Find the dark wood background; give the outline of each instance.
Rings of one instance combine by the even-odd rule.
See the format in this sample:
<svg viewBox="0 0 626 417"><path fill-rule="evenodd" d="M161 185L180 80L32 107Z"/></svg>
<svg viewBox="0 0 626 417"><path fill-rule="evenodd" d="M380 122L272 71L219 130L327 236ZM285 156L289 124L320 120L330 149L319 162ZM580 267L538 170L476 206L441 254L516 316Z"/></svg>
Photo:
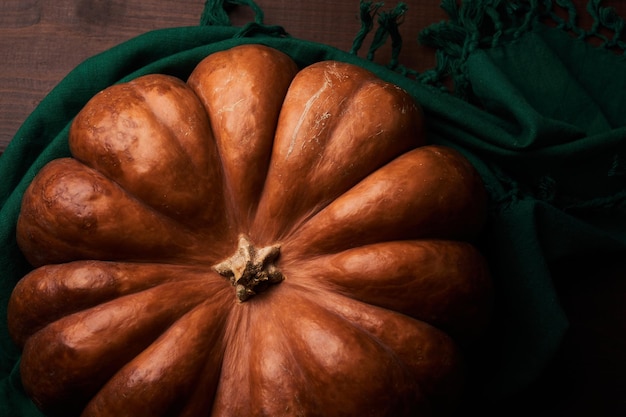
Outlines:
<svg viewBox="0 0 626 417"><path fill-rule="evenodd" d="M5 148L19 127L46 94L72 69L85 59L144 32L160 28L197 25L204 5L204 0L0 0L0 154ZM556 398L555 403L540 414L547 416L577 416L610 417L626 415L626 309L622 304L626 290L624 267L618 267L608 285L581 289L563 297L565 305L571 307L573 324L557 363L549 370L548 375L533 388L535 398ZM358 17L359 0L256 0L265 13L265 23L283 26L292 36L332 45L348 51L360 25ZM419 46L416 40L420 29L446 18L439 6L440 0L405 0L409 9L400 28L404 41L401 64L419 70L430 68L434 64L433 51ZM252 20L253 13L245 7L233 10L233 24L240 24ZM607 0L602 4L615 7L622 16L626 16L626 0ZM584 11L587 0L574 0L581 12L581 26L589 26L590 20ZM377 61L388 62L389 50L383 48L377 55ZM384 9L394 7L398 1L392 0ZM519 399L521 408L527 397ZM529 404L526 410L534 410ZM531 411L530 415L540 415Z"/></svg>
<svg viewBox="0 0 626 417"><path fill-rule="evenodd" d="M197 25L204 6L204 0L57 0L53 1L33 0L1 0L0 8L0 153L4 150L22 123L46 94L72 69L85 59L144 32L162 28L192 25ZM358 18L359 0L256 0L265 13L265 23L282 25L292 36L328 44L348 51L361 23ZM446 15L439 6L442 0L404 0L409 9L400 28L404 43L401 58L402 65L419 70L430 68L434 62L433 51L418 44L417 35L424 27L445 19ZM252 20L252 11L246 7L239 7L232 12L233 24L239 24ZM626 15L626 0L607 0L602 3L616 8L622 15ZM584 11L586 0L574 0L580 9L581 24L589 26L590 20ZM388 62L390 52L387 46L377 53L377 61ZM392 9L400 0L388 1L383 10Z"/></svg>
<svg viewBox="0 0 626 417"><path fill-rule="evenodd" d="M53 1L33 0L1 0L0 8L0 152L4 149L19 127L40 101L67 73L85 59L144 32L161 28L197 25L204 6L204 0L57 0ZM259 0L255 2L264 10L265 23L281 25L294 37L325 43L348 51L361 24L358 18L359 0ZM440 0L408 0L409 13L401 27L405 45L403 49L404 64L420 70L433 65L432 51L419 47L416 40L418 32L430 23L442 20L446 16L438 6ZM254 13L247 6L233 9L231 16L235 25L251 21ZM389 49L382 48L376 58L388 62ZM390 8L396 5L396 0L388 2Z"/></svg>

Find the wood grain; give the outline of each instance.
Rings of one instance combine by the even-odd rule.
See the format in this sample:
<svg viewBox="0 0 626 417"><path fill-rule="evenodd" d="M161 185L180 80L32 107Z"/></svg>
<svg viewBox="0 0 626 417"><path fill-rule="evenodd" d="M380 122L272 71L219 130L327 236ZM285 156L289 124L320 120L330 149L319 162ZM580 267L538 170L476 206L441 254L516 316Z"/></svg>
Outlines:
<svg viewBox="0 0 626 417"><path fill-rule="evenodd" d="M54 2L35 0L9 0L0 3L0 54L2 58L0 76L0 149L4 149L24 120L47 93L70 71L85 59L143 32L158 28L197 23L203 5L198 1L151 1L135 0L126 2L121 0L58 0Z"/></svg>
<svg viewBox="0 0 626 417"><path fill-rule="evenodd" d="M204 0L57 0L53 2L41 0L2 0L0 4L0 116L0 153L4 150L20 126L41 100L60 80L85 59L150 30L181 26L198 25L204 5ZM264 13L266 24L282 26L294 37L331 45L348 51L361 24L358 17L359 0L256 0ZM400 27L403 43L400 64L421 71L434 66L434 51L418 44L417 37L421 30L431 24L444 20L447 14L439 7L441 0L405 0L408 10ZM253 20L253 12L248 7L239 7L232 11L231 16L234 26ZM580 11L579 24L588 28L592 21L584 10L588 0L574 0ZM622 0L604 0L601 5L614 7L622 16L626 16L626 3ZM375 61L386 64L390 57L390 46L386 45L377 52ZM387 3L381 10L390 10L399 2L395 0ZM359 54L364 55L371 40L371 33Z"/></svg>
<svg viewBox="0 0 626 417"><path fill-rule="evenodd" d="M60 0L53 2L38 0L4 0L0 5L0 134L0 152L5 149L19 127L40 101L60 80L85 59L138 35L151 30L170 27L197 25L205 3L201 0ZM335 46L348 51L361 24L358 18L359 0L320 0L315 2L303 0L260 0L256 2L264 11L265 23L283 26L292 36ZM438 7L439 0L407 1L410 14L400 28L405 41L403 64L420 69L430 67L433 61L432 51L419 47L416 40L418 32L428 24L444 19L444 12ZM234 25L240 25L253 19L253 13L248 7L240 7L233 10L231 17ZM390 48L382 48L375 59L386 63L390 56Z"/></svg>

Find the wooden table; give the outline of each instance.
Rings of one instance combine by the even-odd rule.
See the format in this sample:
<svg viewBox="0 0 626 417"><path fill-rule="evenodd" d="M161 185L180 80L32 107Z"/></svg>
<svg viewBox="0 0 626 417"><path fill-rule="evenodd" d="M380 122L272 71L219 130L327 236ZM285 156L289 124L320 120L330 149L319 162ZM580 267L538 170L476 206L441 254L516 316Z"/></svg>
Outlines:
<svg viewBox="0 0 626 417"><path fill-rule="evenodd" d="M68 72L85 59L144 32L155 29L198 24L204 4L203 0L63 0L50 1L36 0L2 0L0 6L0 152L5 149L19 127L40 101ZM588 414L609 402L619 405L619 413L626 413L626 405L615 398L626 393L624 382L626 337L615 337L614 332L626 333L623 317L625 309L620 300L626 292L626 286L623 281L624 268L617 268L613 287L587 288L570 295L564 302L573 305L574 330L568 336L561 359L534 388L536 394L543 390L560 392L559 400L545 416L602 416L606 414ZM348 51L360 25L358 17L358 0L256 0L265 13L265 23L282 25L292 36L332 45ZM433 51L418 45L416 38L421 29L446 17L439 7L440 0L406 0L409 10L400 28L404 41L401 64L421 71L433 66ZM232 19L236 25L252 20L253 13L246 7L233 10ZM626 17L626 0L611 0L602 3L614 7ZM582 13L583 25L590 22L584 12L587 0L575 0ZM377 55L377 61L387 62L390 48L384 47ZM398 4L396 0L387 2L386 10ZM563 376L574 379L563 385Z"/></svg>
<svg viewBox="0 0 626 417"><path fill-rule="evenodd" d="M22 123L46 94L71 70L85 59L140 34L151 30L170 27L197 25L204 6L204 0L57 0L53 2L40 0L1 0L0 8L0 153L4 150ZM361 24L358 17L359 0L256 0L265 13L265 23L283 26L292 36L331 45L348 51ZM423 28L446 18L444 11L439 7L441 0L405 0L408 11L400 28L404 43L400 60L404 66L421 71L434 65L434 51L417 44L417 35ZM234 25L251 21L254 15L248 7L238 7L231 14ZM619 0L607 0L602 3L617 9L622 15L626 15L626 2ZM389 44L377 52L376 61L387 63L390 55ZM587 0L575 0L581 11L582 25L589 25L590 20L584 12ZM399 2L395 0L387 2L382 11L392 8Z"/></svg>
<svg viewBox="0 0 626 417"><path fill-rule="evenodd" d="M57 0L53 2L38 0L3 0L0 4L0 133L0 152L5 149L19 127L40 101L66 74L85 59L142 33L156 29L171 27L197 25L204 6L204 0ZM264 10L265 23L281 25L294 37L320 42L348 50L360 26L358 0L319 0L315 1L295 0L257 0L257 4ZM419 69L431 67L433 63L433 51L419 46L415 40L419 31L428 24L444 19L445 14L438 6L439 0L408 1L409 13L401 27L405 45L403 49L404 65ZM238 7L231 13L233 24L238 25L253 20L253 12L247 7ZM389 48L381 48L376 59L387 63L390 55Z"/></svg>

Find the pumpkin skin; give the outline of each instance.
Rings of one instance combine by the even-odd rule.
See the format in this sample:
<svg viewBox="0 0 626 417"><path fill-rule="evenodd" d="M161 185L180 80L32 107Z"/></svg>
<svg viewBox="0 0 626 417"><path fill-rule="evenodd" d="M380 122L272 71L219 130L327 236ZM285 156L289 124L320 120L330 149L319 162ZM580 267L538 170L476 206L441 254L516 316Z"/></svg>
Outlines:
<svg viewBox="0 0 626 417"><path fill-rule="evenodd" d="M95 96L73 120L69 140L72 157L52 161L39 172L25 193L17 228L18 245L35 269L16 285L8 306L9 332L23 351L20 372L25 389L41 409L50 415L113 416L424 416L447 414L462 390L462 355L459 346L477 337L489 318L491 287L487 264L470 240L477 236L484 222L486 200L482 182L470 163L453 149L424 144L422 112L406 92L353 65L325 60L300 70L286 54L260 45L246 45L213 54L198 64L186 83L169 75L148 75L107 89Z"/></svg>

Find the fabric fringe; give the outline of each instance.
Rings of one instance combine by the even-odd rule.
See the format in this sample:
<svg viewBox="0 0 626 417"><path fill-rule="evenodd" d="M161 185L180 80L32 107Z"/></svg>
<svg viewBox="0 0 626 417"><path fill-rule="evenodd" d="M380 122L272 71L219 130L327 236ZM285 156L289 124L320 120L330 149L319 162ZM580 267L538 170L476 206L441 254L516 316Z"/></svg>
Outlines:
<svg viewBox="0 0 626 417"><path fill-rule="evenodd" d="M369 48L367 52L367 59L373 61L377 50L385 44L390 37L391 39L391 56L390 61L387 66L391 69L396 69L399 64L399 57L402 46L402 39L399 29L403 17L408 9L407 4L399 2L393 10L378 12L384 5L383 1L375 3L368 1L361 0L360 5L360 13L361 27L354 39L350 53L356 55L360 49L366 37L374 29L374 18L377 17L378 27L375 32Z"/></svg>
<svg viewBox="0 0 626 417"><path fill-rule="evenodd" d="M401 19L409 8L403 3L399 3L394 9L389 11L380 13L378 19L379 27L375 34L367 55L367 60L373 60L377 49L384 45L389 37L391 38L391 58L388 67L392 69L398 65L398 59L402 45L402 38L399 31L399 26L402 21Z"/></svg>
<svg viewBox="0 0 626 417"><path fill-rule="evenodd" d="M587 37L593 36L602 40L602 47L610 49L615 49L619 50L626 55L626 35L625 30L626 22L624 18L618 15L614 8L610 7L601 7L602 0L590 0L587 7L587 11L594 19L594 24L590 30L583 35ZM612 37L608 37L601 33L602 27L612 33Z"/></svg>
<svg viewBox="0 0 626 417"><path fill-rule="evenodd" d="M434 48L438 51L436 67L420 78L423 82L434 83L440 83L446 78L452 78L455 92L461 96L466 96L469 86L469 82L467 78L466 63L467 59L472 52L479 48L491 48L520 37L524 33L534 24L541 14L541 8L538 0L521 1L485 0L464 0L460 6L453 0L443 0L441 6L448 15L450 20L429 26L420 33L419 40L422 45Z"/></svg>
<svg viewBox="0 0 626 417"><path fill-rule="evenodd" d="M356 55L362 47L367 35L374 33L366 55L368 60L373 60L377 51L391 38L391 57L387 67L408 77L414 78L425 84L437 86L444 90L450 90L447 80L451 80L452 89L456 95L466 98L470 91L466 62L470 54L478 48L491 48L515 40L533 28L537 22L550 21L558 28L565 31L582 40L597 39L602 47L626 54L626 20L617 14L614 8L602 5L603 0L588 0L587 11L594 21L590 29L582 29L577 23L579 12L572 0L461 0L442 0L440 6L448 16L448 20L428 26L419 33L418 43L435 50L436 63L434 67L421 73L400 64L400 56L403 40L399 28L408 9L405 3L398 3L392 10L382 11L385 3L360 0L359 15L361 26L354 38L350 53ZM268 26L263 24L263 10L252 0L206 0L199 24L231 26L228 9L241 5L249 6L255 13L254 21L245 25L237 36L242 37L260 33L272 36L289 36L281 26ZM375 22L378 27L374 32Z"/></svg>
<svg viewBox="0 0 626 417"><path fill-rule="evenodd" d="M361 0L360 5L360 11L359 15L361 23L361 27L354 39L350 53L356 55L360 49L367 35L370 33L374 26L374 17L377 15L378 11L384 4L383 2L379 2L375 3Z"/></svg>
<svg viewBox="0 0 626 417"><path fill-rule="evenodd" d="M586 30L577 25L579 12L572 0L492 0L464 0L459 4L454 0L442 0L441 6L448 15L448 21L435 24L423 29L419 36L419 41L422 45L436 49L437 61L435 68L420 75L419 79L425 83L441 85L444 79L452 79L454 92L461 97L466 96L469 88L466 69L466 62L471 52L479 48L489 48L514 41L533 27L536 23L550 21L558 28L571 33L576 37L585 40L596 38L601 40L601 47L614 49L626 54L625 20L617 14L614 8L602 6L602 0L588 0L587 11L595 22L590 29ZM613 34L607 36L606 31ZM564 13L567 17L561 17Z"/></svg>
<svg viewBox="0 0 626 417"><path fill-rule="evenodd" d="M236 6L247 6L251 8L254 13L254 21L248 23L242 26L240 30L234 35L234 38L250 37L259 34L276 37L288 37L289 35L282 26L274 25L267 25L263 23L264 17L263 10L252 0L207 0L200 20L200 26L232 26L228 13L229 9Z"/></svg>
<svg viewBox="0 0 626 417"><path fill-rule="evenodd" d="M257 25L263 25L264 14L262 9L252 0L206 0L205 5L200 20L200 26L231 26L232 24L228 12L231 8L241 5L247 6L251 8L255 14L254 21Z"/></svg>

